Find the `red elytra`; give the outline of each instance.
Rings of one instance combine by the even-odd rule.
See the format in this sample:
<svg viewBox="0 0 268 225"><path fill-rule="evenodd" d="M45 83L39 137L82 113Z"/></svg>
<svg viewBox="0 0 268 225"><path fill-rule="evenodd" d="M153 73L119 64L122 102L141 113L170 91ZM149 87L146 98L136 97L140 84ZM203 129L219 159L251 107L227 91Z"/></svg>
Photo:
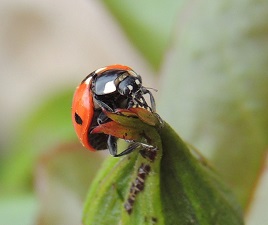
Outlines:
<svg viewBox="0 0 268 225"><path fill-rule="evenodd" d="M73 99L72 108L72 121L77 135L79 139L83 146L92 151L97 151L91 145L88 140L88 131L90 127L92 120L94 112L94 107L92 92L89 91L90 83L88 83L82 82L77 88L74 95ZM78 116L83 120L79 123L76 121L79 120L77 117Z"/></svg>

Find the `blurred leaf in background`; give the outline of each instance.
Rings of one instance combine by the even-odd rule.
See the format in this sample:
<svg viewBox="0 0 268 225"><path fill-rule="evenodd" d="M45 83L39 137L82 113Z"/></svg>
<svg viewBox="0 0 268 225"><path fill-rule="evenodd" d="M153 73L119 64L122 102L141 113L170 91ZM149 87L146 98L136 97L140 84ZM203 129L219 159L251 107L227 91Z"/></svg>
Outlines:
<svg viewBox="0 0 268 225"><path fill-rule="evenodd" d="M259 174L259 178L255 184L255 188L254 192L251 197L250 195L251 200L247 210L246 219L248 225L262 224L266 224L267 222L267 207L268 191L267 193L268 187L268 151L267 151Z"/></svg>
<svg viewBox="0 0 268 225"><path fill-rule="evenodd" d="M166 58L161 77L162 83L160 107L160 114L170 122L181 134L183 138L197 146L209 159L233 189L244 208L247 204L260 170L262 159L268 144L268 87L268 1L241 1L216 1L212 3L197 2L189 4L187 10L179 17L171 48Z"/></svg>
<svg viewBox="0 0 268 225"><path fill-rule="evenodd" d="M1 196L0 201L0 224L11 225L15 224L14 225L18 224L25 225L34 224L36 219L36 215L38 214L38 202L35 197L31 194L23 194L25 195L17 196L18 195L10 196Z"/></svg>
<svg viewBox="0 0 268 225"><path fill-rule="evenodd" d="M98 153L93 154L90 152L81 150L81 146L80 143L65 143L67 144L61 145L54 149L45 153L39 158L35 175L36 190L40 204L40 208L38 218L38 224L56 225L61 224L67 225L80 224L84 200L86 197L88 189L93 177L95 176L96 170L100 165L103 159L102 154Z"/></svg>
<svg viewBox="0 0 268 225"><path fill-rule="evenodd" d="M12 154L4 164L1 173L1 183L0 192L1 196L5 196L5 201L0 204L0 208L7 208L13 212L5 216L7 223L16 224L19 220L21 224L30 224L37 219L39 224L75 224L79 223L81 219L83 202L91 181L94 176L104 157L101 153L91 153L84 149L75 137L70 118L71 101L73 92L68 90L61 93L55 93L40 105L36 111L31 114L25 119L18 132L18 137L11 147ZM14 223L6 218L13 218ZM37 199L34 194L34 190L37 192ZM20 204L16 204L16 199L18 199ZM25 220L21 221L22 216ZM26 210L20 210L21 207Z"/></svg>
<svg viewBox="0 0 268 225"><path fill-rule="evenodd" d="M3 168L1 173L3 185L1 185L0 190L13 193L27 192L32 190L32 181L35 162L41 153L58 144L74 139L74 132L70 120L70 108L72 96L73 94L71 90L68 90L59 94L55 93L46 101L45 100L36 108L38 109L27 116L29 117L22 119L24 120L20 126L19 130L15 133L16 135L10 147L11 156L4 162Z"/></svg>
<svg viewBox="0 0 268 225"><path fill-rule="evenodd" d="M168 46L169 46L175 19L182 6L185 1L183 0L153 1L155 0L144 1L140 0L134 2L130 1L114 0L104 0L102 1L119 23L129 39L142 54L155 70L159 70L165 53Z"/></svg>

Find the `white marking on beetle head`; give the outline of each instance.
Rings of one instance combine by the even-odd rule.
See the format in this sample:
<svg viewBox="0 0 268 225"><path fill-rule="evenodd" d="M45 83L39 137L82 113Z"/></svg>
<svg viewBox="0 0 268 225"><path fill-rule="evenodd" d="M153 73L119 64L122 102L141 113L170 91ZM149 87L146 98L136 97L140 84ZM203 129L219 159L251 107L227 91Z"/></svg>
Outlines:
<svg viewBox="0 0 268 225"><path fill-rule="evenodd" d="M92 76L90 76L83 82L88 85L90 82L92 78Z"/></svg>
<svg viewBox="0 0 268 225"><path fill-rule="evenodd" d="M116 87L114 83L114 81L109 81L111 82L107 82L105 85L103 93L106 94L111 93L115 91L116 91Z"/></svg>
<svg viewBox="0 0 268 225"><path fill-rule="evenodd" d="M135 79L135 83L138 85L141 83L138 79Z"/></svg>
<svg viewBox="0 0 268 225"><path fill-rule="evenodd" d="M128 85L127 87L131 92L133 90L133 86L132 85Z"/></svg>

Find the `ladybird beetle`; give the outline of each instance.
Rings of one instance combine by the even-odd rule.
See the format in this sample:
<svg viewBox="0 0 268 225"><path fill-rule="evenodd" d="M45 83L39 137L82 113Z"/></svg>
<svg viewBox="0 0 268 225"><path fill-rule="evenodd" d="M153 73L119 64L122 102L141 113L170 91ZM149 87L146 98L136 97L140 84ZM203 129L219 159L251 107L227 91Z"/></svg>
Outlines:
<svg viewBox="0 0 268 225"><path fill-rule="evenodd" d="M101 133L93 134L91 133L92 129L100 124L110 121L110 119L104 114L103 110L113 112L117 109L127 109L133 107L142 107L152 112L155 112L155 102L152 93L146 88L142 86L142 80L140 75L133 71L130 67L121 65L113 65L98 69L88 75L77 88L73 97L72 110L72 121L76 132L83 146L92 151L96 151L100 150L109 149L110 154L116 157L128 154L140 146L153 147L142 143L134 142L125 150L119 154L117 154L117 138L113 136ZM149 94L150 98L150 107L142 95Z"/></svg>

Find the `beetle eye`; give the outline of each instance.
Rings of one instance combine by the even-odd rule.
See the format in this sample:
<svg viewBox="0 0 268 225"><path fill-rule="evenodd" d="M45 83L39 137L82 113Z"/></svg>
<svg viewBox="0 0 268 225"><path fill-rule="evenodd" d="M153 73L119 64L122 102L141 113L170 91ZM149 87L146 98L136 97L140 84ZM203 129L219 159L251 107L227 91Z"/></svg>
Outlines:
<svg viewBox="0 0 268 225"><path fill-rule="evenodd" d="M75 121L77 124L82 125L83 123L83 121L80 116L76 113L75 112L75 116L73 117L75 117Z"/></svg>

